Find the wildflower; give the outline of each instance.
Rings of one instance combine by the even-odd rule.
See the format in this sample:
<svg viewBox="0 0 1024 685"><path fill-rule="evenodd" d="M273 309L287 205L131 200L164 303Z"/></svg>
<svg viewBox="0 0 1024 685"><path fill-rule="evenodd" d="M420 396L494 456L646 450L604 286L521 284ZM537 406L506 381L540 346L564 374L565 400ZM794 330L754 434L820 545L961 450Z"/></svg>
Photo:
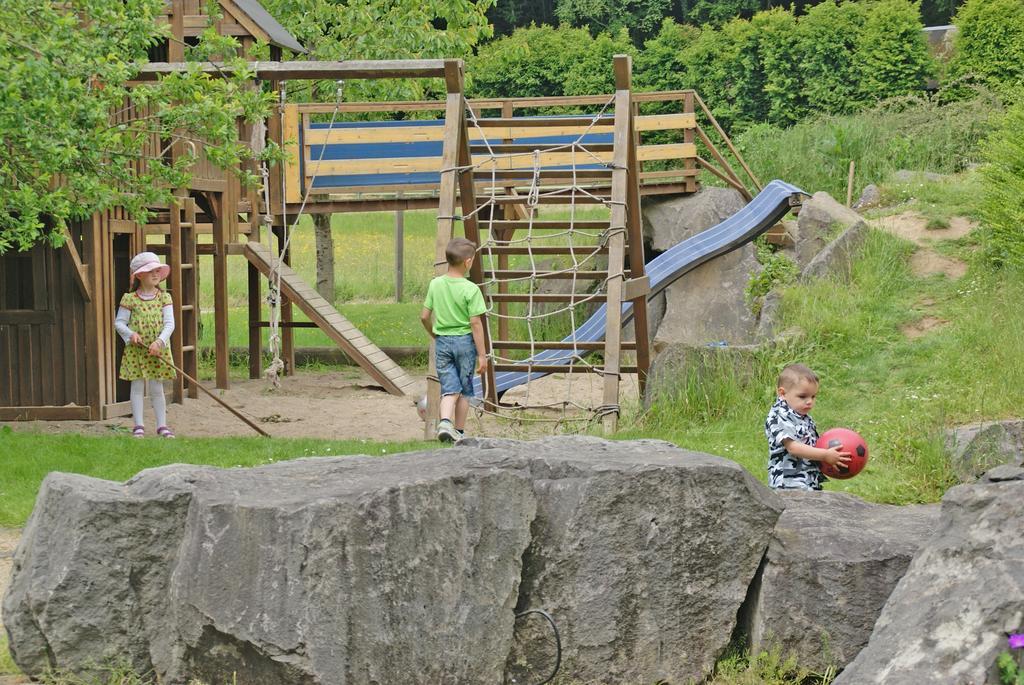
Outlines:
<svg viewBox="0 0 1024 685"><path fill-rule="evenodd" d="M1008 636L1008 641L1009 649L1024 649L1024 633L1009 633Z"/></svg>

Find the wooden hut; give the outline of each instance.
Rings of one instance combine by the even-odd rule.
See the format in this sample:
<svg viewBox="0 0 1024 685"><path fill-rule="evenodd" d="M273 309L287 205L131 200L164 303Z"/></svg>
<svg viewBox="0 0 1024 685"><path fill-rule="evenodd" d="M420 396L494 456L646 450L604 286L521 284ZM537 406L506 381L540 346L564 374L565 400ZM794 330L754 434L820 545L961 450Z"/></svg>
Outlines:
<svg viewBox="0 0 1024 685"><path fill-rule="evenodd" d="M71 226L66 244L57 250L41 244L28 251L0 255L0 420L55 419L101 419L128 412L129 383L116 379L122 346L113 329L113 319L120 296L129 286L128 262L133 254L146 248L163 253L172 267L170 287L175 296L178 330L173 347L178 364L195 372L197 360L197 258L210 254L215 262L215 281L221 312L226 317L226 245L253 225L255 196L243 193L237 178L206 161L201 150L192 181L175 207L158 208L150 225L140 225L120 209L109 210ZM272 58L280 60L284 51L301 52L303 47L255 0L218 0L223 17L215 24L219 33L237 38L246 54L259 40L270 45ZM153 61L182 62L185 45L192 44L209 23L205 0L167 0L166 12L172 38L150 50ZM197 234L206 230L215 234L214 244L198 245ZM175 385L174 398L179 401L187 390L180 379ZM163 140L152 140L153 151L161 149ZM244 141L249 132L242 127L239 134ZM140 113L128 111L120 115L129 118Z"/></svg>

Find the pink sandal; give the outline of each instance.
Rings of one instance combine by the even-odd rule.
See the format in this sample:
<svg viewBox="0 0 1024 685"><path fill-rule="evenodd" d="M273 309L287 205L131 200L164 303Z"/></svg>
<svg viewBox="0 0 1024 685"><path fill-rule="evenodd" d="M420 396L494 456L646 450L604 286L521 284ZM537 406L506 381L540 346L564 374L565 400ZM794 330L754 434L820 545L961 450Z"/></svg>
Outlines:
<svg viewBox="0 0 1024 685"><path fill-rule="evenodd" d="M162 426L157 428L157 435L164 438L175 438L174 434L168 426Z"/></svg>
<svg viewBox="0 0 1024 685"><path fill-rule="evenodd" d="M145 431L144 426L140 425L135 425L132 430L132 438L145 438Z"/></svg>

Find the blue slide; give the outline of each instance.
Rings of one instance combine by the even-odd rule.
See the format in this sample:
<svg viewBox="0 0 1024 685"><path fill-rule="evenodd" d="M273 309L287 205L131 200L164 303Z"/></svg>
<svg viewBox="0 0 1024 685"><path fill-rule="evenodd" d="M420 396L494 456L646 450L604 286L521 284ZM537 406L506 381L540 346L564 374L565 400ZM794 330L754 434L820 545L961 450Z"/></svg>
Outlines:
<svg viewBox="0 0 1024 685"><path fill-rule="evenodd" d="M650 282L649 300L685 274L713 258L731 251L749 242L766 231L784 217L804 193L798 187L774 179L755 198L738 212L721 223L681 242L663 253L645 266ZM571 335L565 338L563 342L595 342L603 340L606 327L606 304L602 306ZM509 389L545 376L546 372L501 372L496 374L496 388L499 395ZM577 355L571 350L546 349L537 353L521 364L555 365L571 363ZM622 323L624 327L633 317L632 302L622 304ZM475 393L479 398L484 394L480 377L475 379Z"/></svg>

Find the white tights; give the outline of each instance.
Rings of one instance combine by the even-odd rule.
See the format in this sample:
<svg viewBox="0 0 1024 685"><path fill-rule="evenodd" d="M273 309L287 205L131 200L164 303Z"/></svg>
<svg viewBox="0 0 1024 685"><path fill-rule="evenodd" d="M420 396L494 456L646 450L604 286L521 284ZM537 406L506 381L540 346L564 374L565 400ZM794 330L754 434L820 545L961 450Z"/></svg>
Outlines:
<svg viewBox="0 0 1024 685"><path fill-rule="evenodd" d="M166 426L166 403L163 382L159 380L148 380L148 391L156 418L157 428ZM147 383L145 379L131 380L131 388L130 395L133 419L136 426L143 426L144 393Z"/></svg>

